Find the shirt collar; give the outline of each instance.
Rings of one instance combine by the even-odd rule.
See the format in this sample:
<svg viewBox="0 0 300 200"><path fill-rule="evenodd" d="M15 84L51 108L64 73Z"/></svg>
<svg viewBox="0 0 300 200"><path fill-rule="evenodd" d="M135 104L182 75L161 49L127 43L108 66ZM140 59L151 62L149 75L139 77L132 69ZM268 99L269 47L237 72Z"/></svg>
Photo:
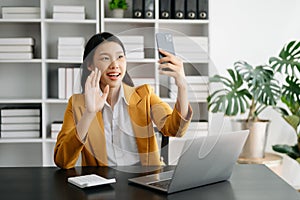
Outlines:
<svg viewBox="0 0 300 200"><path fill-rule="evenodd" d="M125 102L128 106L129 104L125 97L123 84L122 82L120 89L118 98L117 103L121 100L119 99L123 99L124 103ZM100 88L100 94L102 97L103 93L102 90ZM105 101L105 105L108 105L107 101L106 103Z"/></svg>

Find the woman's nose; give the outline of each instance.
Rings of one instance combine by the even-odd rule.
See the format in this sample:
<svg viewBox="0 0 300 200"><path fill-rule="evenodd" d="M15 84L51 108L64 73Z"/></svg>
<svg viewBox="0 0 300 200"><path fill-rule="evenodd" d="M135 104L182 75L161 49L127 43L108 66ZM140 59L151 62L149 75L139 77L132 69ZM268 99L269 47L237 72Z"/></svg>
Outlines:
<svg viewBox="0 0 300 200"><path fill-rule="evenodd" d="M116 60L112 61L112 62L109 67L109 68L114 69L118 69L119 67L117 60Z"/></svg>

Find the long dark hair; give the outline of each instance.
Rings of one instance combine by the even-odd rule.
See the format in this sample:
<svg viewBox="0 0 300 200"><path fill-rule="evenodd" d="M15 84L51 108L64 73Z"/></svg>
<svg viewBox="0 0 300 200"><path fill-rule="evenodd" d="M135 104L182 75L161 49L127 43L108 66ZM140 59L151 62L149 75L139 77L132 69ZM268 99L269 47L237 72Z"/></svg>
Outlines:
<svg viewBox="0 0 300 200"><path fill-rule="evenodd" d="M86 80L90 73L89 69L88 71L88 67L93 61L93 57L97 46L101 44L102 42L107 41L114 42L120 45L121 46L124 53L125 55L125 49L123 44L118 37L108 32L103 32L94 35L90 38L85 47L83 58L83 66L81 80L82 91L84 92ZM125 75L122 81L126 84L133 87L134 85L132 80L128 73L126 71Z"/></svg>

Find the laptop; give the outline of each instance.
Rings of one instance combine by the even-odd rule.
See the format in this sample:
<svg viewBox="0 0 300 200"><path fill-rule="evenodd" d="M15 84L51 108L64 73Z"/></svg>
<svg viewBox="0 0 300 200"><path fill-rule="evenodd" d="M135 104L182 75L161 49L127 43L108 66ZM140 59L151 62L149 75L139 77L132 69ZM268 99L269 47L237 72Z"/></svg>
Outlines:
<svg viewBox="0 0 300 200"><path fill-rule="evenodd" d="M228 180L232 174L233 168L242 150L244 144L249 134L249 130L240 130L242 131L229 132L227 133L223 132L213 135L191 139L186 139L181 155L174 170L143 176L128 179L128 181L137 184L162 191L168 193L172 193L222 181Z"/></svg>

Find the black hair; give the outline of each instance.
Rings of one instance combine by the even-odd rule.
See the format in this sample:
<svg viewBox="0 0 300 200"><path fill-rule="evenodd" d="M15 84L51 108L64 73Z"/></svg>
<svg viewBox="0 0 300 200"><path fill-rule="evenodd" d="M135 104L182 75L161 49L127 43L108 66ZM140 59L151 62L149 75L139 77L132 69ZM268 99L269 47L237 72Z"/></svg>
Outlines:
<svg viewBox="0 0 300 200"><path fill-rule="evenodd" d="M84 51L83 60L83 66L81 80L82 91L84 92L86 80L90 73L89 69L88 71L88 67L93 61L93 57L97 46L106 41L114 42L120 45L121 46L124 53L125 55L125 49L123 44L120 39L116 36L108 32L104 32L93 35L86 44ZM133 87L134 85L132 80L126 70L125 76L124 77L122 81L126 84Z"/></svg>

